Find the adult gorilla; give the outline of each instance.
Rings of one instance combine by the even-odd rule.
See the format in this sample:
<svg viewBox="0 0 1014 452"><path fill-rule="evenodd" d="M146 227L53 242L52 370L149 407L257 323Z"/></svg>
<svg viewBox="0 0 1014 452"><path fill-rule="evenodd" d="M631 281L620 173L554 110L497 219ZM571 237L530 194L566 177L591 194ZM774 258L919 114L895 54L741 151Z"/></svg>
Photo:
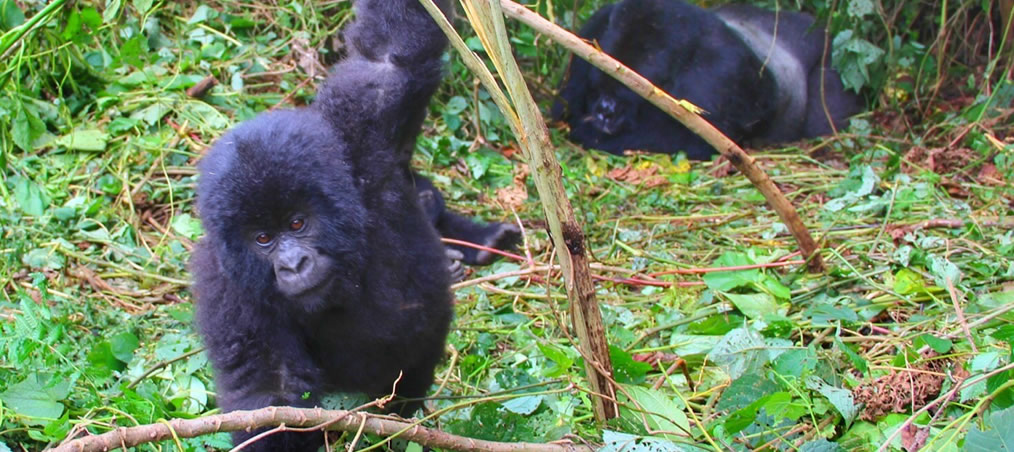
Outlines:
<svg viewBox="0 0 1014 452"><path fill-rule="evenodd" d="M708 11L678 0L627 0L598 10L579 33L583 38L596 41L602 50L627 65L676 98L685 98L706 111L705 118L736 142L778 143L830 133L861 107L859 97L844 90L839 75L824 61L824 33L809 15L793 12L776 13L745 5L732 5ZM716 152L695 134L615 80L584 61L574 57L561 93L562 101L554 105L554 117L567 120L571 129L570 138L586 147L619 154L628 149L668 153L683 151L692 159L706 159Z"/></svg>
<svg viewBox="0 0 1014 452"><path fill-rule="evenodd" d="M441 78L445 37L417 0L357 0L357 19L346 31L349 53L335 68L312 107L264 114L244 123L219 139L199 165L198 208L207 232L191 258L198 325L216 372L217 402L226 411L281 405L312 408L327 391L359 391L377 397L395 391L402 398L422 398L432 384L434 367L442 357L452 311L448 260L432 221L420 205L409 161L429 100ZM267 436L247 448L260 451L315 451L323 441L323 433L284 432ZM421 402L396 403L395 412L408 416ZM253 431L233 433L237 444L261 432ZM447 12L447 0L437 2Z"/></svg>

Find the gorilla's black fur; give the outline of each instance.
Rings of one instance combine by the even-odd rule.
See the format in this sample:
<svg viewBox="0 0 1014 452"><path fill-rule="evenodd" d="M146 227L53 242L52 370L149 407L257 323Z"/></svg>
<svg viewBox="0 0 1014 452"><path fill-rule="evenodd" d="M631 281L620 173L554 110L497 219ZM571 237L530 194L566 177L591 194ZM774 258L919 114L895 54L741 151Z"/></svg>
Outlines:
<svg viewBox="0 0 1014 452"><path fill-rule="evenodd" d="M442 195L429 179L415 173L415 183L420 202L424 210L439 232L442 237L465 241L491 248L501 250L509 250L518 244L521 238L521 230L513 224L495 222L487 224L472 220L447 209ZM460 253L462 261L470 265L487 265L496 260L499 256L491 252L470 247L449 244L449 248Z"/></svg>
<svg viewBox="0 0 1014 452"><path fill-rule="evenodd" d="M198 326L215 369L218 404L227 411L283 405L311 408L326 391L359 391L375 396L389 394L398 377L397 395L407 398L423 397L433 381L433 369L441 358L452 313L448 261L433 224L420 205L408 162L429 101L440 80L445 37L417 0L357 0L357 19L346 31L350 54L337 65L312 107L264 114L244 123L220 138L200 164L198 207L206 232L191 258ZM322 432L273 434L253 444L252 451L313 451L323 440ZM408 415L420 406L418 401L395 406L398 413ZM257 431L234 433L236 444L255 435ZM437 1L446 12L447 0Z"/></svg>
<svg viewBox="0 0 1014 452"><path fill-rule="evenodd" d="M602 49L677 98L684 98L707 111L704 117L736 142L781 143L832 132L825 111L825 105L835 126L840 128L847 118L860 110L860 98L844 89L838 73L829 67L830 53L823 64L824 34L809 15L792 12L773 12L746 5L732 5L708 11L679 0L625 0L598 10L580 32L582 37L596 41ZM588 147L619 154L628 149L672 153L684 150L690 158L705 159L716 152L695 134L627 88L581 59L574 58L561 93L562 101L554 106L554 116L569 121L572 140Z"/></svg>

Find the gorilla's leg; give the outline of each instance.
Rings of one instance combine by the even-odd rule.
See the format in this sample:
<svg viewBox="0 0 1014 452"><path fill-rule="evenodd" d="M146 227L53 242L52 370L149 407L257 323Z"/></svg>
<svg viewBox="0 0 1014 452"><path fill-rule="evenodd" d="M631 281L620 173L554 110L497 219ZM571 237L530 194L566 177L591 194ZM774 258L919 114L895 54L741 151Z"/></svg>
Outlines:
<svg viewBox="0 0 1014 452"><path fill-rule="evenodd" d="M442 195L428 179L418 174L413 174L420 205L442 237L465 241L500 250L510 250L520 242L521 230L513 224L494 222L488 224L472 220L447 209ZM488 265L499 257L494 253L469 247L456 245L448 245L448 249L462 256L457 258L470 265ZM452 261L452 275L463 277L463 269L457 269L461 274L457 275ZM453 260L457 260L449 251L448 256Z"/></svg>
<svg viewBox="0 0 1014 452"><path fill-rule="evenodd" d="M449 211L445 209L437 224L437 229L443 237L465 241L499 250L509 250L515 247L521 240L521 231L516 225L496 222L487 224L477 222ZM458 245L449 245L449 247L462 253L464 262L471 265L488 265L495 261L499 256L489 251Z"/></svg>

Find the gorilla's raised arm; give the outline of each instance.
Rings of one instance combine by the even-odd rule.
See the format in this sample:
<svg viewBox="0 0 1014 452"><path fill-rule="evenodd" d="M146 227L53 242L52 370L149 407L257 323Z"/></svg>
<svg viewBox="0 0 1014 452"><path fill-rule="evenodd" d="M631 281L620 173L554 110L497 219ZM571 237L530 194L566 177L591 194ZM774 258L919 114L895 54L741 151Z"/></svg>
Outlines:
<svg viewBox="0 0 1014 452"><path fill-rule="evenodd" d="M333 68L333 73L321 88L314 106L324 113L347 146L354 174L365 181L387 177L395 168L407 170L412 150L431 97L440 82L442 74L441 57L447 43L446 37L418 0L360 0L356 2L357 18L344 32L349 54ZM447 14L450 9L449 0L435 0L436 4ZM377 149L393 150L397 152L375 153ZM384 161L378 157L388 159L394 156L394 161Z"/></svg>

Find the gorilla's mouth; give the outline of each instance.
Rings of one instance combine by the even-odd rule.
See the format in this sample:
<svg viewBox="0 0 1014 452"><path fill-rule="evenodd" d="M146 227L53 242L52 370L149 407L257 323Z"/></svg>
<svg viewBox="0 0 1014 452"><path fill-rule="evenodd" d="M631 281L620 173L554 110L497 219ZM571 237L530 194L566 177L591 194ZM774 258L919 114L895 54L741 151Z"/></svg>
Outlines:
<svg viewBox="0 0 1014 452"><path fill-rule="evenodd" d="M623 127L623 123L621 120L617 120L605 117L601 114L596 114L592 113L582 118L582 122L590 123L593 128L606 135L614 135L620 132Z"/></svg>

